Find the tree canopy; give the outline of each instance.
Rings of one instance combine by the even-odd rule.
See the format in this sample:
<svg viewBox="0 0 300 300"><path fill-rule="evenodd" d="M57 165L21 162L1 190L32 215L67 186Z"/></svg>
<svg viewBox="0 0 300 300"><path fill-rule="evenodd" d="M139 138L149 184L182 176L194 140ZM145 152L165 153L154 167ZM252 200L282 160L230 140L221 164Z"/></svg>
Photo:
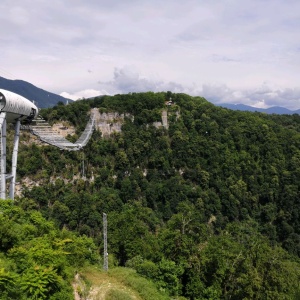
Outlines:
<svg viewBox="0 0 300 300"><path fill-rule="evenodd" d="M257 113L233 111L213 105L201 97L192 97L185 94L147 92L123 95L103 96L43 110L42 114L48 121L66 120L74 124L79 132L84 128L88 111L95 106L101 111L115 111L129 114L134 118L125 117L121 133L116 133L107 138L102 138L100 131L95 131L91 140L82 152L63 152L52 147L25 143L21 145L18 169L19 176L28 176L41 184L35 187L24 187L23 196L16 200L17 207L9 207L30 216L27 226L19 226L19 220L12 226L13 219L2 215L0 248L18 262L18 268L26 268L27 272L10 266L0 270L0 274L11 287L21 272L29 278L26 286L20 285L25 293L30 293L30 277L48 278L48 282L39 293L51 293L58 290L65 275L62 265L67 267L71 256L80 265L84 260L78 253L86 246L103 248L102 213L107 213L109 228L108 234L109 252L118 265L134 268L140 274L156 282L157 286L174 297L184 296L189 299L299 299L300 211L299 196L300 154L300 119L298 115L287 116L268 115ZM169 128L154 126L154 122L161 121L162 111L167 111ZM44 219L42 236L34 236L40 219ZM56 257L56 263L50 263L52 255ZM83 178L83 159L85 170Z"/></svg>

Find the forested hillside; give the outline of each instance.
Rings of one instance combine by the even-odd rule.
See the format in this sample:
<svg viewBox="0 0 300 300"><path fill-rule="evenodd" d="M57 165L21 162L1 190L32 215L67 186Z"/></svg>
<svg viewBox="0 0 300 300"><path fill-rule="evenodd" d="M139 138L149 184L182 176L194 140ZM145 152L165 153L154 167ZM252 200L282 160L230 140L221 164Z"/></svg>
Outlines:
<svg viewBox="0 0 300 300"><path fill-rule="evenodd" d="M62 229L57 234L63 246L64 230L80 234L79 239L91 239L102 252L102 212L108 215L108 245L111 264L133 268L140 274L154 281L158 288L174 297L183 296L190 299L300 299L300 293L300 203L299 199L300 183L300 115L282 116L234 111L214 106L203 98L179 94L150 92L98 97L93 100L78 101L67 106L59 105L42 111L44 118L51 122L66 120L76 126L78 135L85 126L90 108L98 107L100 111L114 111L131 114L135 118L125 118L121 133L115 134L108 138L102 138L100 132L95 131L91 140L82 152L64 152L49 146L42 146L31 143L23 143L20 147L18 166L18 176L29 177L40 184L32 189L24 187L23 196L16 200L17 209L23 209L25 214L34 212ZM153 127L153 122L161 120L162 109L168 111L169 129ZM11 253L15 251L4 245L1 249ZM165 105L170 99L173 105ZM32 235L26 233L26 240Z"/></svg>

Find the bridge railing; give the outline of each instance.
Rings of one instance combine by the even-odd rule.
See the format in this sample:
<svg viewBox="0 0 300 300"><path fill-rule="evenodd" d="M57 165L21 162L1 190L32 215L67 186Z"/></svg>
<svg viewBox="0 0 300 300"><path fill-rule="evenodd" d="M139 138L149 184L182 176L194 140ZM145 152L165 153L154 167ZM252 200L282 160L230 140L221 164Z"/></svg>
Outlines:
<svg viewBox="0 0 300 300"><path fill-rule="evenodd" d="M43 126L36 125L30 126L30 130L34 135L38 136L40 140L46 143L57 147L63 150L73 151L77 151L86 146L91 137L95 127L95 114L93 109L91 112L90 118L83 132L77 141L73 143L69 141L60 135L55 131L50 128L52 127L44 123L43 122Z"/></svg>

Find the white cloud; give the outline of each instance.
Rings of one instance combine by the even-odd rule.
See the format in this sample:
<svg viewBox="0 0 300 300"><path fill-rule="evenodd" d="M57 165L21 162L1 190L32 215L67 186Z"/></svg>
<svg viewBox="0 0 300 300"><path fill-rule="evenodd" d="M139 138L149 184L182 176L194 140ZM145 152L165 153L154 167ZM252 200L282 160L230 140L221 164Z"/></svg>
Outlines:
<svg viewBox="0 0 300 300"><path fill-rule="evenodd" d="M107 90L111 94L123 93L136 92L142 92L153 91L155 92L171 90L175 92L189 91L180 84L171 81L167 82L163 81L162 79L155 76L151 78L147 77L139 72L138 69L128 65L121 68L115 68L114 73L114 78L110 81L99 81L98 84L101 88Z"/></svg>
<svg viewBox="0 0 300 300"><path fill-rule="evenodd" d="M104 95L109 95L109 93L108 92L104 90L100 91L91 89L87 89L87 90L78 91L74 93L63 92L59 95L68 99L75 100L75 101L84 98L86 99L89 98Z"/></svg>
<svg viewBox="0 0 300 300"><path fill-rule="evenodd" d="M239 90L231 88L227 86L203 86L201 93L202 95L212 102L218 104L224 103L243 104L252 106L260 108L268 108L274 106L280 106L285 107L292 110L297 110L300 106L300 89L292 88L279 89L275 87L271 87L266 84L264 84L257 88L239 89Z"/></svg>

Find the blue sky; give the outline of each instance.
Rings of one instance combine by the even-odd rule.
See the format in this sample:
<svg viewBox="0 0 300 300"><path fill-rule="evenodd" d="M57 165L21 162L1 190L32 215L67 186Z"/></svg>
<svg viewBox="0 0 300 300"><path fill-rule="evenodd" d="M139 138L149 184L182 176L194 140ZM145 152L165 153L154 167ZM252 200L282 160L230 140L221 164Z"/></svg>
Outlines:
<svg viewBox="0 0 300 300"><path fill-rule="evenodd" d="M147 0L16 0L12 1L2 0L0 4L1 13L0 17L1 35L0 76L10 79L22 79L46 90L75 99L97 95L146 91L171 91L203 96L213 103L241 103L258 107L268 107L277 105L292 109L300 109L300 89L299 82L300 60L300 1L296 0L184 0Z"/></svg>

